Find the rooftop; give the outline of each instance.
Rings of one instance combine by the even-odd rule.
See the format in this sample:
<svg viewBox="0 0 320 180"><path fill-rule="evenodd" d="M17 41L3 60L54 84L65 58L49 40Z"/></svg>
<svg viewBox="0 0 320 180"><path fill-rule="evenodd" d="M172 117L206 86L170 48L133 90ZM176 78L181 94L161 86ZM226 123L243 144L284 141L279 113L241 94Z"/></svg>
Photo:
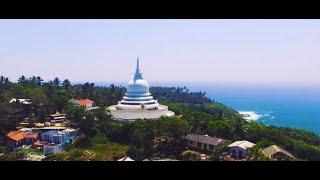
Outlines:
<svg viewBox="0 0 320 180"><path fill-rule="evenodd" d="M20 141L26 138L37 138L37 134L36 133L28 132L24 132L19 130L17 131L10 131L7 135L7 137L11 139L16 141Z"/></svg>
<svg viewBox="0 0 320 180"><path fill-rule="evenodd" d="M35 144L32 145L36 146L43 147L43 146L48 144L48 142L43 141L39 141L39 140L33 143Z"/></svg>
<svg viewBox="0 0 320 180"><path fill-rule="evenodd" d="M55 130L50 130L48 131L43 133L43 134L51 136L59 136L71 133L77 131L77 129L70 128L66 128L66 129L61 130L63 131Z"/></svg>
<svg viewBox="0 0 320 180"><path fill-rule="evenodd" d="M128 156L126 157L124 157L118 160L119 161L135 161Z"/></svg>
<svg viewBox="0 0 320 180"><path fill-rule="evenodd" d="M93 103L95 101L93 101L89 99L80 99L76 101L78 102L77 103L80 105L85 105Z"/></svg>
<svg viewBox="0 0 320 180"><path fill-rule="evenodd" d="M262 150L262 152L265 156L270 157L275 154L279 152L280 152L290 157L290 158L294 158L293 155L292 155L287 151L283 149L276 145L271 145L273 146L270 146Z"/></svg>
<svg viewBox="0 0 320 180"><path fill-rule="evenodd" d="M56 117L65 116L65 114L62 114L58 112L54 113L56 114L52 114L49 116Z"/></svg>
<svg viewBox="0 0 320 180"><path fill-rule="evenodd" d="M213 137L205 135L192 134L188 134L185 138L187 140L196 142L200 142L205 144L216 145L214 146L218 145L223 142L223 139L215 137Z"/></svg>
<svg viewBox="0 0 320 180"><path fill-rule="evenodd" d="M255 144L251 142L244 140L240 141L236 141L229 145L227 146L230 147L239 147L243 149L251 148L251 147L255 146Z"/></svg>

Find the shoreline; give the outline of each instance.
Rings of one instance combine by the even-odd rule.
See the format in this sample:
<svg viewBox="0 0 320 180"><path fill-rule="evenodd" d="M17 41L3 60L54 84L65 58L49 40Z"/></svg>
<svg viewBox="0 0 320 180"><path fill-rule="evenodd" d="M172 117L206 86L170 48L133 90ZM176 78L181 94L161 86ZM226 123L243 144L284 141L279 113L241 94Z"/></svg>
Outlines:
<svg viewBox="0 0 320 180"><path fill-rule="evenodd" d="M239 113L245 120L250 121L256 121L260 119L263 115L257 114L256 112L252 111L238 111Z"/></svg>

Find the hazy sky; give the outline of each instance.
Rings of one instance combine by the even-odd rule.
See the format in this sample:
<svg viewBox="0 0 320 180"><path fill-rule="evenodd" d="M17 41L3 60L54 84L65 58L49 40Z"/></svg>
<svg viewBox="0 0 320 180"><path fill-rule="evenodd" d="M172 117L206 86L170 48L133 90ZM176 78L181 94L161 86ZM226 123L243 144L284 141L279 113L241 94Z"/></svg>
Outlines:
<svg viewBox="0 0 320 180"><path fill-rule="evenodd" d="M141 58L141 66L144 78L149 81L168 81L172 82L185 81L210 82L226 81L241 82L297 82L320 83L320 20L0 20L0 75L8 76L12 81L16 81L20 75L39 75L46 80L52 79L57 76L62 79L67 78L73 81L128 81L133 75L137 55Z"/></svg>

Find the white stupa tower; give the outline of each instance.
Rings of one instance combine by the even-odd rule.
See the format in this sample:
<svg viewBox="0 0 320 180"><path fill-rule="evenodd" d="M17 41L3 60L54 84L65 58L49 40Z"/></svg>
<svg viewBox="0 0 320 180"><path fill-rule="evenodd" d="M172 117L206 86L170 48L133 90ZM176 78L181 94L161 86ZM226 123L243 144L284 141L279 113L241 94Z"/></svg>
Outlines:
<svg viewBox="0 0 320 180"><path fill-rule="evenodd" d="M125 95L122 100L117 103L119 104L108 107L113 117L118 120L126 120L145 119L143 118L150 119L157 119L163 116L172 116L175 114L171 111L169 111L167 106L161 105L155 100L149 91L149 85L146 80L143 79L141 71L139 62L139 58L137 58L137 61L135 73L133 79L128 82L127 91Z"/></svg>

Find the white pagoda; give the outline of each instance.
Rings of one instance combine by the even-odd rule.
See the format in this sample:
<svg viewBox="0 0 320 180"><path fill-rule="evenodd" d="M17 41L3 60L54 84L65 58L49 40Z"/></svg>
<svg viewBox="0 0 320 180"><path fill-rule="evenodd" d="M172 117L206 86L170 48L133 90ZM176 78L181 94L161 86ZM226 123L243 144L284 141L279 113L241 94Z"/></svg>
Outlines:
<svg viewBox="0 0 320 180"><path fill-rule="evenodd" d="M158 119L162 116L173 116L174 112L168 110L167 106L159 104L157 100L155 100L149 91L149 84L143 79L141 71L139 65L139 59L137 59L136 71L133 79L129 81L127 88L127 92L121 101L119 101L117 105L109 106L108 109L113 117L117 120L124 120L149 119Z"/></svg>

